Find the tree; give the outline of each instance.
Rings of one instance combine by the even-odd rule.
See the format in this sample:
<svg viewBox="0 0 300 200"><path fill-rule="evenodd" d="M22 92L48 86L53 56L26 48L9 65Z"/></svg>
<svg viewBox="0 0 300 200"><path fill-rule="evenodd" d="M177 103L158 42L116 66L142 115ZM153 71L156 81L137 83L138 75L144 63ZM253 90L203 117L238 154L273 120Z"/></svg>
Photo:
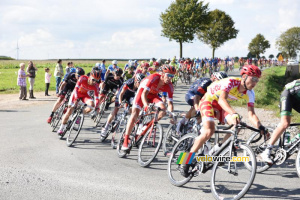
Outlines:
<svg viewBox="0 0 300 200"><path fill-rule="evenodd" d="M203 29L198 31L197 32L198 39L208 45L212 48L212 56L214 59L215 50L225 43L227 41L231 39L236 38L239 31L235 29L234 24L235 24L231 17L224 12L220 10L216 9L216 10L209 12L209 15L210 23L205 25Z"/></svg>
<svg viewBox="0 0 300 200"><path fill-rule="evenodd" d="M254 58L256 56L254 55L250 52L247 54L247 58Z"/></svg>
<svg viewBox="0 0 300 200"><path fill-rule="evenodd" d="M260 58L266 59L266 57L264 55Z"/></svg>
<svg viewBox="0 0 300 200"><path fill-rule="evenodd" d="M174 40L180 44L180 57L182 57L182 43L186 42L191 43L194 39L195 32L203 28L203 25L209 22L208 13L208 4L204 5L204 1L192 0L177 0L172 2L166 11L160 15L160 20L162 28L162 36L169 38L170 41Z"/></svg>
<svg viewBox="0 0 300 200"><path fill-rule="evenodd" d="M274 57L273 53L272 55L271 53L269 56L269 59L273 59Z"/></svg>
<svg viewBox="0 0 300 200"><path fill-rule="evenodd" d="M276 41L276 46L278 49L279 50L286 53L289 59L297 56L296 50L300 50L300 27L294 27L289 29L286 32L282 33Z"/></svg>
<svg viewBox="0 0 300 200"><path fill-rule="evenodd" d="M248 49L251 53L252 54L256 56L257 59L261 53L265 53L265 50L270 47L269 41L265 39L265 37L261 34L257 34L255 38L253 38L251 42L249 44Z"/></svg>

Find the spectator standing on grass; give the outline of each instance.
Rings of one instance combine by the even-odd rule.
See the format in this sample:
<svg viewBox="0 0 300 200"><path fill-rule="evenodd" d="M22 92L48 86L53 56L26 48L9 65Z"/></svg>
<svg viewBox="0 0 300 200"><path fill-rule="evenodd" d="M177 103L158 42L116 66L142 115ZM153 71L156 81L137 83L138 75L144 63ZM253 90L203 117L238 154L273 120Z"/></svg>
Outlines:
<svg viewBox="0 0 300 200"><path fill-rule="evenodd" d="M27 95L26 81L26 77L29 75L26 75L26 73L24 69L25 69L25 63L20 63L20 69L18 71L17 85L20 86L20 90L19 99L21 100L29 100L27 99L26 99Z"/></svg>
<svg viewBox="0 0 300 200"><path fill-rule="evenodd" d="M101 71L101 78L103 82L105 78L106 68L105 64L106 60L105 59L101 61L103 62L101 63L99 68Z"/></svg>
<svg viewBox="0 0 300 200"><path fill-rule="evenodd" d="M35 99L34 95L33 94L34 82L35 84L36 71L38 70L35 66L32 61L29 61L28 66L26 71L29 75L29 76L28 80L30 84L29 91L29 98L31 99Z"/></svg>
<svg viewBox="0 0 300 200"><path fill-rule="evenodd" d="M56 80L56 95L58 96L59 91L59 87L61 80L64 75L63 67L62 65L62 61L60 58L57 62L57 66L56 64L54 75Z"/></svg>
<svg viewBox="0 0 300 200"><path fill-rule="evenodd" d="M48 93L49 88L50 84L51 73L49 71L51 70L49 68L45 68L45 86L46 84L45 91L45 96L50 96Z"/></svg>

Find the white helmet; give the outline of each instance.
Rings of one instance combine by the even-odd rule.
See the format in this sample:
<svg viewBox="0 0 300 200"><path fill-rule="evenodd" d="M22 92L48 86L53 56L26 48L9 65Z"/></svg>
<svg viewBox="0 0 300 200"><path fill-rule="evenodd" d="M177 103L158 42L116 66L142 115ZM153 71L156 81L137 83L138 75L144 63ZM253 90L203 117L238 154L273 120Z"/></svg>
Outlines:
<svg viewBox="0 0 300 200"><path fill-rule="evenodd" d="M134 67L135 66L135 62L133 61L131 61L130 64L130 66Z"/></svg>
<svg viewBox="0 0 300 200"><path fill-rule="evenodd" d="M112 63L113 65L117 65L118 64L117 60L113 60Z"/></svg>
<svg viewBox="0 0 300 200"><path fill-rule="evenodd" d="M96 67L100 67L100 63L96 63L95 66Z"/></svg>
<svg viewBox="0 0 300 200"><path fill-rule="evenodd" d="M213 75L214 76L219 80L222 79L226 78L229 76L224 72L214 72Z"/></svg>

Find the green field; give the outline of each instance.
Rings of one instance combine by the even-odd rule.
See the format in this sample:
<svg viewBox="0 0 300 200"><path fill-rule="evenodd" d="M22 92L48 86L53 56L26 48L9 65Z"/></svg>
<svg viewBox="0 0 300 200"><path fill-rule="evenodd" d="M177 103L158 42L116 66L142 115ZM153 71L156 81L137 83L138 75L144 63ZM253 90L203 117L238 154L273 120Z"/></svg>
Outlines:
<svg viewBox="0 0 300 200"><path fill-rule="evenodd" d="M17 93L19 92L19 87L17 84L17 75L19 68L20 63L24 62L26 66L25 71L27 67L28 60L0 60L0 94ZM56 61L37 61L33 60L33 64L34 63L38 69L35 80L34 91L45 91L45 73L44 68L49 67L52 74L50 86L50 90L55 90L55 78L53 75L56 64ZM78 66L82 67L87 74L91 70L95 63L101 61L90 61L76 60L72 60L74 66ZM120 61L118 65L123 68L126 62L127 61ZM63 61L64 68L69 61ZM112 63L107 60L106 65L108 66ZM27 88L29 88L29 84L27 79Z"/></svg>

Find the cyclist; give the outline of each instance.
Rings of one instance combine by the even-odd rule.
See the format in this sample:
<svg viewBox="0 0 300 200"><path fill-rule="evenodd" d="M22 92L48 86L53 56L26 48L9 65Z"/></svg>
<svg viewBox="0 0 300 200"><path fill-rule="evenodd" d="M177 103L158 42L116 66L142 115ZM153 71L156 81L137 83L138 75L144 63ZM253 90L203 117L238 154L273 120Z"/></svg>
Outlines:
<svg viewBox="0 0 300 200"><path fill-rule="evenodd" d="M140 68L139 66L135 72L135 77L136 75L137 74L141 73L144 74L145 76L149 76L151 74L148 72L149 66L149 64L147 63L142 63L140 66Z"/></svg>
<svg viewBox="0 0 300 200"><path fill-rule="evenodd" d="M121 150L128 150L129 148L128 143L129 136L133 128L139 114L143 107L146 112L148 109L149 103L154 103L164 111L159 113L158 119L161 119L165 114L164 109L165 111L165 106L160 97L159 99L158 93L163 92L168 92L168 110L172 112L173 110L173 92L174 90L171 81L175 74L176 70L173 66L165 65L163 67L162 74L153 74L144 79L141 83L136 94L133 105L133 110L131 115L128 121L125 134L124 142Z"/></svg>
<svg viewBox="0 0 300 200"><path fill-rule="evenodd" d="M62 101L64 100L65 96L68 92L69 91L73 91L77 82L77 81L79 78L81 76L85 74L85 71L81 68L78 67L77 69L73 68L70 69L70 72L66 78L64 78L64 80L61 85L59 89L59 97L54 105L51 113L48 119L47 118L47 123L51 123L53 116L55 112L59 107Z"/></svg>
<svg viewBox="0 0 300 200"><path fill-rule="evenodd" d="M99 87L97 83L101 82L101 74L99 70L92 70L89 77L84 75L80 77L76 84L75 88L70 98L68 106L69 106L67 111L64 115L62 119L62 123L57 133L60 135L64 133L69 117L72 113L78 101L79 100L80 100L89 106L85 108L84 113L88 113L93 110L92 109L91 107L95 107L94 99L95 97L96 103L96 107L98 107L99 101L98 95L99 91ZM79 123L80 120L77 120L76 123ZM91 97L94 96L94 98Z"/></svg>
<svg viewBox="0 0 300 200"><path fill-rule="evenodd" d="M266 150L261 154L262 159L266 162L269 163L273 163L273 161L270 156L271 151L274 146L275 142L279 139L282 134L289 126L291 122L292 110L293 108L296 112L300 113L300 79L296 80L294 80L294 81L287 84L281 94L280 101L280 111L281 119L279 124L273 132L268 145L267 146Z"/></svg>
<svg viewBox="0 0 300 200"><path fill-rule="evenodd" d="M120 68L116 65L118 64L117 60L113 60L112 63L113 64L109 66L105 74L105 78L104 76L105 80L107 76L111 73Z"/></svg>
<svg viewBox="0 0 300 200"><path fill-rule="evenodd" d="M116 96L115 105L115 107L108 117L107 121L103 129L102 130L101 135L102 137L106 137L107 131L109 126L114 118L117 114L119 110L121 102L122 104L123 100L125 100L130 103L130 99L134 97L137 90L143 78L146 76L140 73L135 76L135 77L128 80L122 85Z"/></svg>
<svg viewBox="0 0 300 200"><path fill-rule="evenodd" d="M200 110L202 117L203 125L200 131L201 134L197 137L195 139L194 145L192 146L191 151L196 153L203 145L213 134L215 130L215 126L214 119L217 115L214 111L215 106L213 105L216 104L227 113L224 114L225 120L228 124L238 124L240 120L240 116L230 105L227 100L231 100L245 99L248 103L248 115L253 124L264 134L265 128L261 123L255 113L254 108L255 95L252 89L255 87L261 76L261 72L257 66L252 65L248 65L243 67L240 73L242 77L240 78L230 77L213 83L208 87L207 92L200 102ZM188 164L183 166L182 176L189 177L189 168L193 165ZM231 136L229 135L225 136L224 140Z"/></svg>
<svg viewBox="0 0 300 200"><path fill-rule="evenodd" d="M208 86L213 82L222 79L229 77L226 73L222 72L214 72L211 76L211 78L201 78L197 80L193 83L188 91L185 96L185 99L187 103L191 106L190 110L187 112L185 117L179 122L178 122L176 131L179 132L182 125L189 121L189 119L193 116L200 116L200 107L199 103L201 99L207 91Z"/></svg>
<svg viewBox="0 0 300 200"><path fill-rule="evenodd" d="M100 85L101 92L100 93L100 100L98 101L102 102L105 98L105 97L109 90L113 91L116 90L117 90L122 86L123 82L123 78L121 77L123 73L123 70L120 68L119 68L114 71L114 72L109 74L106 78L104 82ZM106 107L107 110L109 105L109 104L107 104ZM92 115L92 119L94 116L96 115Z"/></svg>
<svg viewBox="0 0 300 200"><path fill-rule="evenodd" d="M131 62L129 67L127 69L123 74L122 76L125 81L131 79L134 75L135 74L134 69L134 64L136 63L132 62Z"/></svg>
<svg viewBox="0 0 300 200"><path fill-rule="evenodd" d="M153 74L161 71L158 69L160 68L160 64L157 62L153 62L153 67L149 68L149 70L148 70L150 74Z"/></svg>

